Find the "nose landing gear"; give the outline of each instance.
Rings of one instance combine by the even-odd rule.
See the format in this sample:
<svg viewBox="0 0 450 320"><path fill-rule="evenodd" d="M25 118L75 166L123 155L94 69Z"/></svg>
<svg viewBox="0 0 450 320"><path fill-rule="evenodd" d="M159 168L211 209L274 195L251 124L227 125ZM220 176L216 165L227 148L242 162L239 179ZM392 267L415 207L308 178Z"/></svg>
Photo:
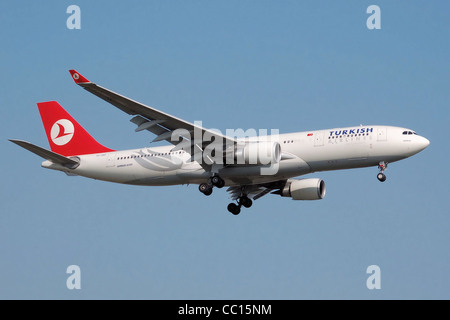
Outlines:
<svg viewBox="0 0 450 320"><path fill-rule="evenodd" d="M380 172L381 173L378 173L377 177L380 182L384 182L386 180L386 176L385 174Z"/></svg>
<svg viewBox="0 0 450 320"><path fill-rule="evenodd" d="M386 179L386 174L385 176L384 172L387 168L388 163L384 161L383 161L379 163L378 167L380 170L381 171L377 174L377 178L380 182L384 182Z"/></svg>

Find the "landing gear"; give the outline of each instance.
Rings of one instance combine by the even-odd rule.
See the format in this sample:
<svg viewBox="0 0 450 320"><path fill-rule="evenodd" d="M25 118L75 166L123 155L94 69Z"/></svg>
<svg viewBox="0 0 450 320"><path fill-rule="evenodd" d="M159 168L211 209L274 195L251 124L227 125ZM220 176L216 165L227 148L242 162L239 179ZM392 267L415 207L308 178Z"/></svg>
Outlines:
<svg viewBox="0 0 450 320"><path fill-rule="evenodd" d="M239 204L245 207L246 208L250 208L252 205L252 200L246 196L243 196L239 198Z"/></svg>
<svg viewBox="0 0 450 320"><path fill-rule="evenodd" d="M384 182L386 179L386 175L383 173L378 173L377 177L380 182Z"/></svg>
<svg viewBox="0 0 450 320"><path fill-rule="evenodd" d="M241 209L240 205L238 205L234 203L230 203L227 208L229 212L230 212L234 215L238 215L240 213Z"/></svg>
<svg viewBox="0 0 450 320"><path fill-rule="evenodd" d="M211 180L210 178L212 184L218 188L220 188L224 187L225 183L225 182L220 176L216 175L212 177L211 176Z"/></svg>
<svg viewBox="0 0 450 320"><path fill-rule="evenodd" d="M237 193L233 198L237 200L236 203L230 203L227 207L228 211L234 215L239 215L242 207L249 208L252 206L253 202L248 196L248 191L245 186L241 186L240 190L238 189ZM214 175L208 179L208 181L199 185L199 191L203 193L204 195L208 196L212 194L214 187L221 188L225 187L225 182L219 175Z"/></svg>
<svg viewBox="0 0 450 320"><path fill-rule="evenodd" d="M225 182L220 176L216 175L215 175L209 179L207 183L203 183L199 185L199 191L206 195L207 196L211 195L213 191L213 187L221 188L225 186Z"/></svg>
<svg viewBox="0 0 450 320"><path fill-rule="evenodd" d="M384 174L384 170L386 170L388 163L384 161L383 161L379 163L378 167L380 170L379 174L378 172L377 178L380 182L384 182L386 179L386 175Z"/></svg>
<svg viewBox="0 0 450 320"><path fill-rule="evenodd" d="M230 212L234 215L238 215L240 213L242 205L243 206L246 208L250 208L251 207L253 202L252 201L247 195L244 195L237 199L237 204L235 203L230 203L227 208L229 212Z"/></svg>
<svg viewBox="0 0 450 320"><path fill-rule="evenodd" d="M207 196L211 195L213 190L213 186L207 183L203 183L199 185L199 191L203 193L203 194Z"/></svg>

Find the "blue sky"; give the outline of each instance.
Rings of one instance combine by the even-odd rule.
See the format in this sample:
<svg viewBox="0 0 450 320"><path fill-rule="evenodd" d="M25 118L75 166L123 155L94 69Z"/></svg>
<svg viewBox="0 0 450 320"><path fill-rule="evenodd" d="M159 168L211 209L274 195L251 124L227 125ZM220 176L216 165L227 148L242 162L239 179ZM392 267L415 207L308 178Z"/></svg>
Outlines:
<svg viewBox="0 0 450 320"><path fill-rule="evenodd" d="M449 299L450 240L448 147L450 50L449 3L434 1L353 1L86 1L0 1L0 67L0 125L2 158L0 193L0 298L8 299L336 299ZM74 177L41 168L41 159L6 140L12 137L49 147L35 103L57 99L100 143L117 150L148 146L153 137L147 133L135 133L129 116L76 86L67 71L73 68L103 86L192 122L200 119L204 126L221 129L234 128L279 129L281 133L364 124L382 124L412 128L432 142L423 153L389 166L386 183L376 181L377 168L371 168L311 174L327 181L327 197L322 201L298 202L276 196L263 197L237 217L227 213L228 196L224 190L216 191L208 198L199 193L196 186L160 187L133 187ZM81 269L82 290L66 289L66 267L77 264ZM67 7L73 3L81 7L81 30L66 29ZM381 270L381 290L366 289L366 267L377 264ZM373 3L381 7L381 30L368 30L366 8Z"/></svg>

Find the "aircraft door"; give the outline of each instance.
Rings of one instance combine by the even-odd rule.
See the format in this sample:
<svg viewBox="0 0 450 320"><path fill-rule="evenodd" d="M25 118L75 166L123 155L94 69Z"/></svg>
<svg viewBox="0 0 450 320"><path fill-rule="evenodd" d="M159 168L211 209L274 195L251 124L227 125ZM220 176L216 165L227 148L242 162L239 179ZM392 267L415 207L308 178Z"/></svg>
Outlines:
<svg viewBox="0 0 450 320"><path fill-rule="evenodd" d="M109 167L114 167L115 165L115 155L113 153L109 153L111 154L108 154L107 162L106 166Z"/></svg>
<svg viewBox="0 0 450 320"><path fill-rule="evenodd" d="M387 128L385 127L379 127L377 130L377 141L386 141L387 139Z"/></svg>
<svg viewBox="0 0 450 320"><path fill-rule="evenodd" d="M324 133L321 131L319 131L314 133L314 146L316 147L323 146L324 144Z"/></svg>

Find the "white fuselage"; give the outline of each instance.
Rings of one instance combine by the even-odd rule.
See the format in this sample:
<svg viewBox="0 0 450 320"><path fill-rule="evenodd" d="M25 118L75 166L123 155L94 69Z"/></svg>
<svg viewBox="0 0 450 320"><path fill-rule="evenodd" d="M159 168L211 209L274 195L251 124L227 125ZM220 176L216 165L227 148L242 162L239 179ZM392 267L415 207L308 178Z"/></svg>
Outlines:
<svg viewBox="0 0 450 320"><path fill-rule="evenodd" d="M261 174L262 165L226 166L217 168L217 172L225 181L227 186L266 183L286 179L314 172L376 166L382 161L393 162L409 157L419 152L428 146L429 141L408 129L388 126L361 126L353 127L282 134L276 137L281 147L282 159L278 164L275 171L271 170L269 174ZM206 170L197 161L191 161L191 155L181 150L171 152L173 145L77 156L81 162L76 169L69 169L45 160L41 166L95 179L127 184L155 186L167 185L196 184L204 182L211 176L211 172ZM268 137L256 137L255 139L264 139Z"/></svg>

